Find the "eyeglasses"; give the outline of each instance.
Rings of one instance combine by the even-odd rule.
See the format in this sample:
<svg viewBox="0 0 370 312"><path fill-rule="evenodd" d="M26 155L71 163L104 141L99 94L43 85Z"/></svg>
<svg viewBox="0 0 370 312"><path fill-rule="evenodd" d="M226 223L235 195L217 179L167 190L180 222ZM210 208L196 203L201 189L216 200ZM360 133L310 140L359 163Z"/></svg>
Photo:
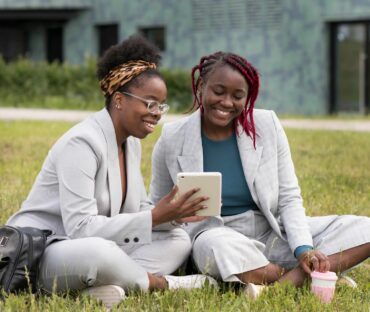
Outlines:
<svg viewBox="0 0 370 312"><path fill-rule="evenodd" d="M121 93L132 97L142 101L143 102L147 105L147 111L152 114L158 114L156 113L164 114L168 112L169 108L170 108L168 104L164 103L159 103L158 101L145 99L136 95L126 92L121 92Z"/></svg>

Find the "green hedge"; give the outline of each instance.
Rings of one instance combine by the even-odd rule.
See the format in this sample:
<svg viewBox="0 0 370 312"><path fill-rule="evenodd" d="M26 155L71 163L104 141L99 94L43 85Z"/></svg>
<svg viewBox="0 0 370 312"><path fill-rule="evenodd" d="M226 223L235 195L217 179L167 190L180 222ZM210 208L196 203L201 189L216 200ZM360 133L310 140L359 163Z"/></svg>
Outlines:
<svg viewBox="0 0 370 312"><path fill-rule="evenodd" d="M32 61L28 59L20 59L11 63L5 63L0 57L0 106L29 107L71 109L76 109L97 110L104 106L104 99L100 90L97 79L95 75L96 63L93 59L87 60L85 64L79 65L39 62ZM182 112L186 110L190 107L192 97L191 92L190 72L176 70L162 69L161 71L167 83L168 89L168 102L171 107L171 112Z"/></svg>

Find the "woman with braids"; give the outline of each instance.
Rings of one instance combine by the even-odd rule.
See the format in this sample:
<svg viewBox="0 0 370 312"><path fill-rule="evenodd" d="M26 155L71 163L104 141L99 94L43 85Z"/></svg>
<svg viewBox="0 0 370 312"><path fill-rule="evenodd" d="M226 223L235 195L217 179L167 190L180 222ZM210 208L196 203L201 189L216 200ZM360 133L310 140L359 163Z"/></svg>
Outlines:
<svg viewBox="0 0 370 312"><path fill-rule="evenodd" d="M156 202L173 187L178 172L222 172L222 208L220 217L214 217L185 226L193 241L192 257L197 268L202 272L227 282L237 281L247 284L245 292L254 298L263 290L264 285L276 282L289 281L297 286L301 286L312 270L342 272L370 257L370 218L353 216L306 217L286 135L274 111L254 109L259 89L259 74L252 64L242 57L231 53L218 52L202 58L192 71L194 105L197 109L193 114L181 120L165 125L153 152L153 171L150 193L152 200Z"/></svg>
<svg viewBox="0 0 370 312"><path fill-rule="evenodd" d="M11 217L7 224L18 226L28 226L51 230L53 234L50 238L40 265L39 283L45 289L51 291L81 290L86 289L87 293L102 300L108 307L124 299L124 290L136 289L147 290L201 287L207 278L212 284L213 279L200 275L179 277L168 275L178 269L191 253L191 243L185 231L169 222L185 217L183 221L199 220L193 214L203 206L204 197L188 200L197 190L193 190L173 201L177 188L172 189L154 206L148 201L140 170L141 147L140 140L152 132L163 114L167 112L168 106L165 102L167 94L166 84L156 68L159 60L159 51L140 36L133 36L119 44L109 48L98 63L97 75L106 100L106 107L75 126L62 136L51 149L27 199L18 213Z"/></svg>

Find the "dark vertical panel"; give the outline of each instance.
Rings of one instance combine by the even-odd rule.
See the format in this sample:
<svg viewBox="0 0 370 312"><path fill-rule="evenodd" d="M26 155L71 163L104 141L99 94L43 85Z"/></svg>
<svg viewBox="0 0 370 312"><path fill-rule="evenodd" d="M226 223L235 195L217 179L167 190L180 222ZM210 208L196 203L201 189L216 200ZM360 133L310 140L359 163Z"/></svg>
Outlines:
<svg viewBox="0 0 370 312"><path fill-rule="evenodd" d="M51 28L48 28L47 31L46 45L47 53L47 58L48 62L59 61L59 62L63 62L63 28L61 27L55 27Z"/></svg>
<svg viewBox="0 0 370 312"><path fill-rule="evenodd" d="M118 25L116 24L113 24L109 25L103 25L97 26L98 30L98 34L99 38L98 37L99 43L99 56L101 56L107 49L113 45L117 44L118 40Z"/></svg>
<svg viewBox="0 0 370 312"><path fill-rule="evenodd" d="M357 21L336 23L335 34L335 77L335 109L337 112L354 113L364 113L366 86L366 48L366 22Z"/></svg>
<svg viewBox="0 0 370 312"><path fill-rule="evenodd" d="M329 60L328 65L329 63L329 77L330 81L329 82L329 113L331 113L332 114L336 112L336 91L337 93L336 86L336 71L335 67L337 55L336 52L336 31L337 27L336 24L332 23L330 24L329 25Z"/></svg>
<svg viewBox="0 0 370 312"><path fill-rule="evenodd" d="M368 22L366 28L366 46L365 51L366 55L365 66L366 69L365 74L365 81L366 79L365 88L365 112L366 114L370 114L370 22Z"/></svg>
<svg viewBox="0 0 370 312"><path fill-rule="evenodd" d="M159 27L143 27L139 29L140 33L146 38L150 41L162 51L166 51L166 32L165 27L161 26L157 26Z"/></svg>
<svg viewBox="0 0 370 312"><path fill-rule="evenodd" d="M16 25L16 23L10 24L12 23L5 23L0 25L0 54L6 62L12 61L16 59L21 56L26 56L28 49L28 31L25 29Z"/></svg>

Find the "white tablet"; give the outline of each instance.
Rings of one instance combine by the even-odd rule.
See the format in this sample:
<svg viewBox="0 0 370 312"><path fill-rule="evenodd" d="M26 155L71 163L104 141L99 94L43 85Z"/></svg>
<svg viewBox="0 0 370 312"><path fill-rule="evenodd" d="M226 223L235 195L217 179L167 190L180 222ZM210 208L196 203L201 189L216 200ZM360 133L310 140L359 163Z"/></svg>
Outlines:
<svg viewBox="0 0 370 312"><path fill-rule="evenodd" d="M217 172L182 172L177 174L177 185L179 189L178 194L180 196L190 190L194 188L200 188L200 190L189 198L195 198L201 196L207 196L210 198L202 203L208 207L205 209L199 210L196 214L199 216L217 216L221 214L221 189L222 177L221 173Z"/></svg>

